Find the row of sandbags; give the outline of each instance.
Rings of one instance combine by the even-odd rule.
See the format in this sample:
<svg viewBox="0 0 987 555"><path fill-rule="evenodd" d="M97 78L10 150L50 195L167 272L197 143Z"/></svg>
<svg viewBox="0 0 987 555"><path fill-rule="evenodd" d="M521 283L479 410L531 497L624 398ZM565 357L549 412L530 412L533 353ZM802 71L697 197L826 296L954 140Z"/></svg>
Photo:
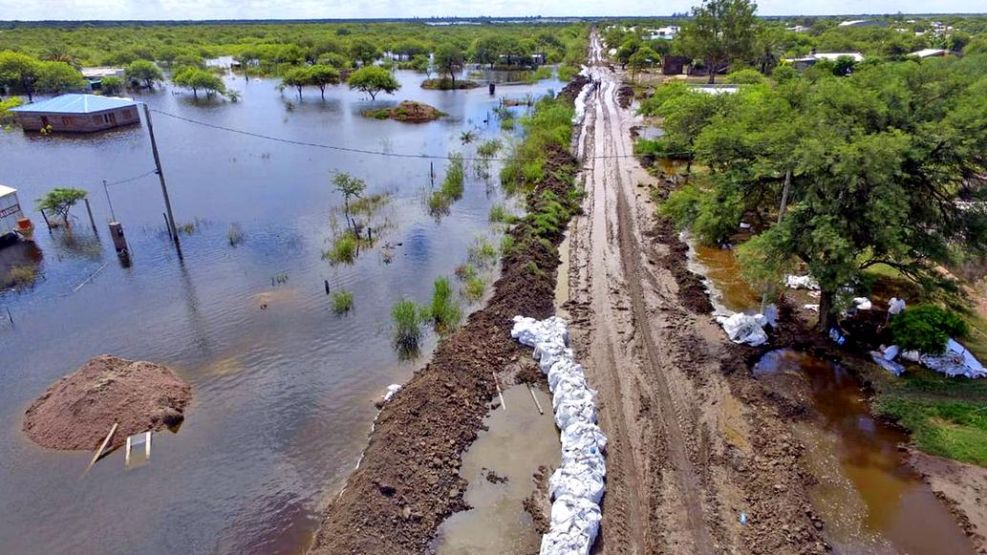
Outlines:
<svg viewBox="0 0 987 555"><path fill-rule="evenodd" d="M559 427L562 448L561 463L549 480L549 491L553 500L549 531L543 536L540 555L588 555L598 533L601 518L600 505L605 489L605 468L604 453L607 439L596 423L596 392L588 386L582 367L574 361L573 352L568 346L567 322L555 316L539 321L532 318L516 316L511 334L519 342L534 349L534 356L542 372L546 374L553 397L553 407L556 423Z"/></svg>

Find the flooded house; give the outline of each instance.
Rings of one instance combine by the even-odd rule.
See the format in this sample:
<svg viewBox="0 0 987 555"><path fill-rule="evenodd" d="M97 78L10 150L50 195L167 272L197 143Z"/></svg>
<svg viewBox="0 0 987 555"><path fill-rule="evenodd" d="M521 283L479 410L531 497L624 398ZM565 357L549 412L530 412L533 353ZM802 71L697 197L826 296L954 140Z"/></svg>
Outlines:
<svg viewBox="0 0 987 555"><path fill-rule="evenodd" d="M125 72L124 68L116 67L108 67L102 66L100 67L87 67L80 70L83 77L87 82L89 90L100 90L102 87L102 80L108 77L114 77L122 80L125 76Z"/></svg>
<svg viewBox="0 0 987 555"><path fill-rule="evenodd" d="M91 132L140 123L137 104L134 100L127 98L99 96L86 94L65 94L60 96L11 109L21 127L28 131L75 132Z"/></svg>
<svg viewBox="0 0 987 555"><path fill-rule="evenodd" d="M0 249L17 241L20 234L26 234L30 228L30 221L25 219L19 202L16 189L4 185L0 185Z"/></svg>

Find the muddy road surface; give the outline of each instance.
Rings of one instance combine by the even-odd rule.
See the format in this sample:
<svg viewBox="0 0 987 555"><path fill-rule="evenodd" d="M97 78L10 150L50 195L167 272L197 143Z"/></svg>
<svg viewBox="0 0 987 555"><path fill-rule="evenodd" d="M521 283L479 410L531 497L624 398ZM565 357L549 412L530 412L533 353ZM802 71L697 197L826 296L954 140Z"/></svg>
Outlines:
<svg viewBox="0 0 987 555"><path fill-rule="evenodd" d="M678 294L685 261L675 256L679 239L656 219L650 193L659 181L646 173L632 156L630 128L639 124L630 108L620 107L621 75L604 63L599 37L592 37L590 74L596 85L587 100L585 121L576 150L585 162L580 179L585 188L584 213L570 225L569 298L562 307L573 321L573 342L592 386L599 391L600 423L609 438L607 492L604 502L602 532L595 552L607 554L682 553L820 553L827 549L820 535L825 524L814 514L805 492L812 478L800 468L801 445L795 440L766 391L745 372L726 372L738 354L728 347L708 313L690 311Z"/></svg>

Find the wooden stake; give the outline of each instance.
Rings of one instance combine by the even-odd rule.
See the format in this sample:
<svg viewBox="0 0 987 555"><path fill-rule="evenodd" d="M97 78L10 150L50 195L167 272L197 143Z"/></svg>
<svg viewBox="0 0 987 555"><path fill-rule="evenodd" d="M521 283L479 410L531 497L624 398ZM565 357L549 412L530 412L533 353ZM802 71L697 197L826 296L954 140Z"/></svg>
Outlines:
<svg viewBox="0 0 987 555"><path fill-rule="evenodd" d="M98 237L98 230L93 217L89 200L88 198L83 198L85 204L94 234Z"/></svg>
<svg viewBox="0 0 987 555"><path fill-rule="evenodd" d="M84 477L101 456L103 452L118 428L118 423L114 423L109 432L97 450L83 474Z"/></svg>
<svg viewBox="0 0 987 555"><path fill-rule="evenodd" d="M151 447L151 439L152 433L148 430L145 437L145 457L148 461L150 457Z"/></svg>
<svg viewBox="0 0 987 555"><path fill-rule="evenodd" d="M499 396L502 408L506 411L506 406L499 384L498 380L495 373L492 373L495 383L496 388Z"/></svg>
<svg viewBox="0 0 987 555"><path fill-rule="evenodd" d="M130 463L131 451L132 446L131 443L131 438L129 435L126 440L125 455L125 467L129 467Z"/></svg>
<svg viewBox="0 0 987 555"><path fill-rule="evenodd" d="M532 398L540 415L544 415L544 412L534 392L533 388L529 383L528 388Z"/></svg>
<svg viewBox="0 0 987 555"><path fill-rule="evenodd" d="M44 220L49 231L51 231L52 227L44 210L40 209L41 214Z"/></svg>

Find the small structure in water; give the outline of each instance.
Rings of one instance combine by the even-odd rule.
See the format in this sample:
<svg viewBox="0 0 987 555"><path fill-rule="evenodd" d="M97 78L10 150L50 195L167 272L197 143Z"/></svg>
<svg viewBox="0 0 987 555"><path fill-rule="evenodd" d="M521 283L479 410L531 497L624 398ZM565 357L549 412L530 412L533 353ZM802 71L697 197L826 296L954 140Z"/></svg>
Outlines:
<svg viewBox="0 0 987 555"><path fill-rule="evenodd" d="M99 96L86 94L66 94L54 98L11 109L23 129L31 131L60 132L91 132L140 123L136 102L128 98Z"/></svg>
<svg viewBox="0 0 987 555"><path fill-rule="evenodd" d="M17 195L17 190L0 184L0 248L12 244L18 240L19 236L30 237L33 230L30 220L24 217Z"/></svg>

